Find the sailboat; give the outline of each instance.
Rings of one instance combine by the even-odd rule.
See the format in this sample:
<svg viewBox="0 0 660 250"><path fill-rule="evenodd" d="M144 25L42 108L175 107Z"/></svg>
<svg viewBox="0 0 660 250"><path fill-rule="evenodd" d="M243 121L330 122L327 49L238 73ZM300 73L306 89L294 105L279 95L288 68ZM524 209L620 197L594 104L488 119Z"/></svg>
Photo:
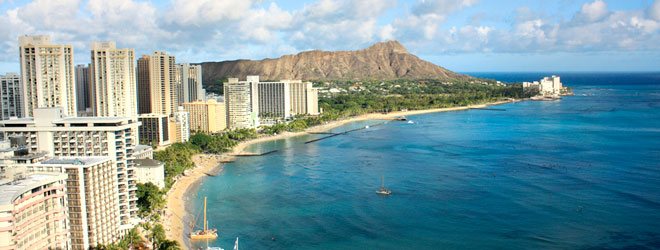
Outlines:
<svg viewBox="0 0 660 250"><path fill-rule="evenodd" d="M378 194L387 195L391 194L391 191L385 188L384 183L384 175L382 175L382 187L378 190L377 191Z"/></svg>
<svg viewBox="0 0 660 250"><path fill-rule="evenodd" d="M190 237L191 240L200 240L211 239L215 239L218 237L216 229L209 229L207 228L208 224L206 216L207 202L207 198L205 195L204 202L204 211L203 230L199 230L191 232Z"/></svg>

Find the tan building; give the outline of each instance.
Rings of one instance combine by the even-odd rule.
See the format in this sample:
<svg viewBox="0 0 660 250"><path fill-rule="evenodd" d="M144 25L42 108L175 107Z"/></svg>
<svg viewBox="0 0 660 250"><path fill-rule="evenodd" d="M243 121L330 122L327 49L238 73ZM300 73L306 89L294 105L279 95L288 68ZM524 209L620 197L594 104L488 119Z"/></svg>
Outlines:
<svg viewBox="0 0 660 250"><path fill-rule="evenodd" d="M100 244L108 244L120 240L122 233L121 228L119 194L126 193L127 190L119 190L116 184L118 175L113 157L101 156L87 156L85 157L58 157L33 164L27 165L28 172L61 172L67 175L66 182L71 248L85 250Z"/></svg>
<svg viewBox="0 0 660 250"><path fill-rule="evenodd" d="M104 117L112 116L137 117L135 58L133 49L117 49L115 42L91 42L91 64L90 69L91 75L90 79L94 82L94 96L93 108L95 116Z"/></svg>
<svg viewBox="0 0 660 250"><path fill-rule="evenodd" d="M67 193L66 182L67 175L59 173L42 173L28 174L24 173L14 173L6 179L0 181L0 249L30 250L35 249L70 249L69 231L68 222L69 221L66 197Z"/></svg>
<svg viewBox="0 0 660 250"><path fill-rule="evenodd" d="M161 189L165 187L164 170L164 163L156 160L150 159L136 159L136 171L137 181L140 183L148 183L150 182L155 185Z"/></svg>
<svg viewBox="0 0 660 250"><path fill-rule="evenodd" d="M63 111L63 116L76 116L76 88L74 78L74 54L72 45L50 45L50 36L21 36L19 39L19 45L21 69L21 80L23 88L24 113L26 117L32 117L34 108L47 107L61 107Z"/></svg>
<svg viewBox="0 0 660 250"><path fill-rule="evenodd" d="M190 129L192 131L202 131L206 133L217 133L223 131L226 127L226 110L224 102L218 102L212 99L207 101L197 101L183 104L185 110L189 113Z"/></svg>
<svg viewBox="0 0 660 250"><path fill-rule="evenodd" d="M318 89L312 87L312 82L303 82L299 80L290 80L289 83L290 85L291 115L307 114L312 115L319 115L318 102Z"/></svg>
<svg viewBox="0 0 660 250"><path fill-rule="evenodd" d="M179 99L178 95L179 89L179 83L177 83L177 70L175 60L175 56L169 55L162 51L157 51L150 55L144 55L138 61L138 67L137 74L140 110L140 114L150 113L161 114L169 116L176 111L179 104Z"/></svg>
<svg viewBox="0 0 660 250"><path fill-rule="evenodd" d="M119 217L121 225L120 229L122 234L126 232L137 224L137 204L135 171L133 151L138 142L137 137L139 123L136 119L121 117L75 117L63 118L61 108L37 108L35 112L35 117L0 121L0 132L7 138L14 136L25 136L27 149L31 152L43 152L51 157L84 156L108 156L113 158L113 167L116 171L116 179L113 183L119 191L116 195L119 199Z"/></svg>

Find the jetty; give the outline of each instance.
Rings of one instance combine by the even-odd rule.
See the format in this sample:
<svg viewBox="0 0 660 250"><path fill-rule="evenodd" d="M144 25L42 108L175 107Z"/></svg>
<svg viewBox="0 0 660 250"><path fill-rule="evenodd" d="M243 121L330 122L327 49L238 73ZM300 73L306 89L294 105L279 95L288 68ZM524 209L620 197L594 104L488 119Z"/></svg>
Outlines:
<svg viewBox="0 0 660 250"><path fill-rule="evenodd" d="M233 156L240 157L246 157L257 156L261 156L269 154L276 152L278 152L278 150L273 150L271 151L270 151L259 153L244 152L236 154L233 154Z"/></svg>
<svg viewBox="0 0 660 250"><path fill-rule="evenodd" d="M482 110L498 111L506 111L506 109L490 108L471 108L469 109Z"/></svg>
<svg viewBox="0 0 660 250"><path fill-rule="evenodd" d="M371 125L367 125L367 126L349 130L343 132L337 133L318 133L321 134L330 134L327 136L308 141L305 142L305 144L307 144L323 140L334 137L340 135L344 135L353 132L366 129L370 127L373 127L383 125L387 123L388 122L380 122L382 123L378 123Z"/></svg>

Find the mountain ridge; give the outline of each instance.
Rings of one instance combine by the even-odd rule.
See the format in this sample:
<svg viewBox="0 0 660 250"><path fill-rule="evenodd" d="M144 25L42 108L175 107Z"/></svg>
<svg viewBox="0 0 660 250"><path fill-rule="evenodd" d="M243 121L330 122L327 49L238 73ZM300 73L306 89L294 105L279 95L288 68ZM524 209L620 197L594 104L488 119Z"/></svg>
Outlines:
<svg viewBox="0 0 660 250"><path fill-rule="evenodd" d="M225 77L236 77L244 80L247 75L259 75L261 79L275 80L286 79L317 80L354 80L373 79L386 80L403 78L408 79L433 79L456 78L469 78L469 76L456 73L419 58L411 53L397 40L376 43L364 49L352 51L330 51L316 50L306 51L293 55L285 55L278 58L257 60L249 60L243 59L230 61L212 62L202 62L203 82L214 82Z"/></svg>

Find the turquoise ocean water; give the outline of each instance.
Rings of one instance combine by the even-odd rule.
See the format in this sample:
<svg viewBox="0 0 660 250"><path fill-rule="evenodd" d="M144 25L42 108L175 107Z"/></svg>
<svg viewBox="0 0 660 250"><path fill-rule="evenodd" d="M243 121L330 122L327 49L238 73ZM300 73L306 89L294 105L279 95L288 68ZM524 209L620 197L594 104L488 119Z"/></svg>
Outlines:
<svg viewBox="0 0 660 250"><path fill-rule="evenodd" d="M249 149L258 153L279 148L277 153L258 157L247 157L226 165L220 175L206 178L197 192L189 194L192 201L199 205L208 195L210 224L218 228L220 237L208 244L231 249L238 235L242 249L576 249L605 248L660 249L660 74L650 73L620 74L585 73L567 73L562 75L564 84L575 88L575 95L559 101L539 102L528 101L496 106L507 111L472 110L409 116L415 123L394 122L308 144L302 143L320 136L310 135L254 145ZM538 73L508 73L486 74L471 74L506 81L531 81L548 74ZM381 175L394 194L386 197L374 193L379 188ZM381 122L368 121L353 123L333 131L343 131ZM190 212L195 215L202 207L198 205Z"/></svg>

